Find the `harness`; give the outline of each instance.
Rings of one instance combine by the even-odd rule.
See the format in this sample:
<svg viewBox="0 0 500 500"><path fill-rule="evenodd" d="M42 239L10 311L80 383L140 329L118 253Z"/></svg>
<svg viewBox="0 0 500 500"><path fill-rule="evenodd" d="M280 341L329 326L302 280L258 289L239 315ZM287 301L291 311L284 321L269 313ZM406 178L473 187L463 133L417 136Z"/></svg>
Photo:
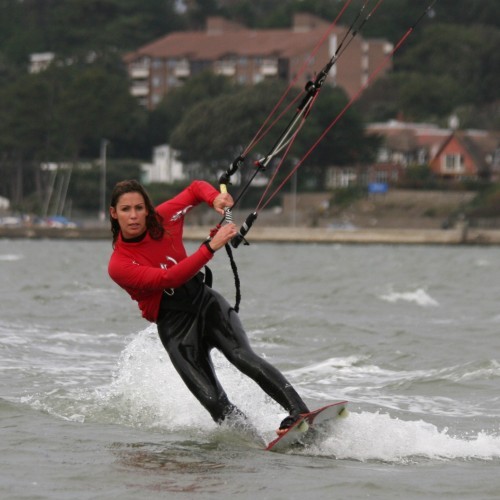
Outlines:
<svg viewBox="0 0 500 500"><path fill-rule="evenodd" d="M202 292L205 286L212 288L213 274L209 267L205 265L205 272L198 272L195 276L178 288L165 290L163 291L157 322L161 320L166 311L181 311L191 313L197 315L199 311L198 299Z"/></svg>

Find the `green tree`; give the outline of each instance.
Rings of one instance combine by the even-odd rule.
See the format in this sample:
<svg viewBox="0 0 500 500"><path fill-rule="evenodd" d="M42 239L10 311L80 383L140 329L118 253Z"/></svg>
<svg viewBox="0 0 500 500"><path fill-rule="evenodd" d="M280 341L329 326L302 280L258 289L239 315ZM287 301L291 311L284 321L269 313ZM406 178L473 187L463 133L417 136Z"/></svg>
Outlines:
<svg viewBox="0 0 500 500"><path fill-rule="evenodd" d="M100 141L105 138L111 141L113 150L117 155L122 156L130 152L127 148L127 140L136 139L140 130L144 132L146 124L146 112L140 107L135 99L130 95L127 82L123 75L110 72L108 68L97 64L93 64L81 68L70 66L65 69L67 78L61 92L57 111L60 123L64 125L60 131L62 143L66 146L68 155L73 158L88 157L95 157L98 153Z"/></svg>
<svg viewBox="0 0 500 500"><path fill-rule="evenodd" d="M75 0L60 2L49 0L25 0L21 2L7 0L0 3L0 50L11 60L18 63L26 63L30 53L51 51L61 55L73 57L78 54L102 53L112 50L118 51L131 50L171 31L184 28L184 21L175 8L175 0L149 0L145 2L138 0Z"/></svg>
<svg viewBox="0 0 500 500"><path fill-rule="evenodd" d="M182 152L183 159L188 162L202 162L206 165L212 165L213 171L225 167L236 157L240 155L278 100L284 90L284 83L273 81L260 84L253 87L242 87L236 92L201 101L189 108L171 135L171 145ZM269 146L269 141L264 141L256 154L263 154Z"/></svg>
<svg viewBox="0 0 500 500"><path fill-rule="evenodd" d="M344 6L345 2L328 0L241 0L237 2L224 2L224 6L220 11L230 18L252 27L282 27L289 26L293 14L297 12L308 12L328 20L333 21ZM424 11L430 2L416 2L412 0L385 0L377 9L375 13L363 28L363 33L368 36L381 37L387 38L393 42L399 39ZM433 22L468 25L473 22L491 26L500 27L500 4L495 0L441 0L435 4L425 20L427 24ZM352 0L339 23L348 26L355 18L365 0ZM420 38L420 33L416 32L413 38ZM374 1L371 6L375 5Z"/></svg>
<svg viewBox="0 0 500 500"><path fill-rule="evenodd" d="M189 2L189 6L186 12L186 15L189 27L192 29L203 29L205 21L208 16L215 15L219 13L218 3L217 0L193 0Z"/></svg>
<svg viewBox="0 0 500 500"><path fill-rule="evenodd" d="M149 115L149 141L152 146L168 142L171 134L175 128L182 120L186 112L195 104L206 99L211 99L220 96L226 96L236 91L237 87L230 82L226 77L205 71L187 81L183 86L173 90L167 94L157 107Z"/></svg>
<svg viewBox="0 0 500 500"><path fill-rule="evenodd" d="M222 13L229 18L234 20L246 26L256 28L264 28L277 27L284 28L290 26L294 2L291 0L249 0L245 1L233 2L222 8Z"/></svg>
<svg viewBox="0 0 500 500"><path fill-rule="evenodd" d="M455 113L459 119L460 126L465 129L470 128L475 129L496 130L500 130L500 100L481 106L466 105L460 106L454 110Z"/></svg>
<svg viewBox="0 0 500 500"><path fill-rule="evenodd" d="M89 168L74 168L68 190L68 199L71 200L72 206L75 211L89 212L97 214L100 208L100 182L101 170L98 162L94 162ZM124 179L135 179L140 180L141 171L139 162L131 160L110 160L107 164L106 189L108 199L113 186L118 182Z"/></svg>
<svg viewBox="0 0 500 500"><path fill-rule="evenodd" d="M445 76L454 80L461 89L462 102L477 103L489 102L500 98L500 52L498 48L500 44L500 29L475 26L468 27L442 24L424 28L424 33L419 43L406 51L403 56L397 59L396 69L400 72L417 72L423 75L438 76Z"/></svg>
<svg viewBox="0 0 500 500"><path fill-rule="evenodd" d="M471 23L493 26L500 28L500 3L496 0L477 0L473 2L466 0L439 0L435 6L436 16L439 22L447 22L453 24L469 25Z"/></svg>
<svg viewBox="0 0 500 500"><path fill-rule="evenodd" d="M399 77L395 75L388 75L379 79L366 89L354 106L363 117L366 122L381 121L385 121L396 117L400 112L399 103L397 97L401 83Z"/></svg>
<svg viewBox="0 0 500 500"><path fill-rule="evenodd" d="M330 129L321 142L317 145L308 162L313 163L321 167L333 165L343 165L351 163L363 163L370 159L372 154L370 142L365 140L363 123L361 117L349 104L349 98L342 89L325 85L321 90L318 98L311 112L302 137L298 136L304 153L312 147L328 128Z"/></svg>
<svg viewBox="0 0 500 500"><path fill-rule="evenodd" d="M455 80L446 75L425 75L418 73L401 73L391 74L377 81L364 93L356 107L364 116L366 121L383 121L399 117L413 121L439 121L442 117L447 117L464 101L464 90Z"/></svg>
<svg viewBox="0 0 500 500"><path fill-rule="evenodd" d="M172 134L171 145L182 152L183 161L199 163L208 168L208 176L214 177L219 170L224 169L245 150L247 145L261 126L284 92L285 88L284 83L274 82L265 82L250 88L246 87L233 94L200 102L189 110ZM316 187L323 185L324 166L345 164L350 161L361 162L369 157L370 145L365 139L361 120L356 113L349 111L314 150L302 170L308 172ZM314 144L326 128L347 104L347 98L342 91L325 86L321 93L305 124L290 151L290 156L301 158ZM293 107L286 117L282 117L274 127L254 149L249 159L258 159L267 155L283 130L291 119L293 114ZM267 123L272 124L276 116Z"/></svg>
<svg viewBox="0 0 500 500"><path fill-rule="evenodd" d="M72 54L76 51L99 51L108 50L114 47L121 50L130 50L173 30L182 28L182 23L174 8L175 4L174 0L148 0L148 2L139 2L135 0L73 0L69 2L62 2L55 8L51 6L53 47L59 51L62 47Z"/></svg>
<svg viewBox="0 0 500 500"><path fill-rule="evenodd" d="M18 208L22 205L25 193L36 189L41 190L39 172L35 160L41 161L48 146L49 131L51 130L50 116L46 108L46 103L50 98L50 88L42 78L23 75L0 87L0 160L1 194L12 200L13 205Z"/></svg>
<svg viewBox="0 0 500 500"><path fill-rule="evenodd" d="M105 138L111 141L110 151L118 156L144 156L144 151L140 151L140 137L145 135L146 113L130 95L126 78L120 71L114 71L106 64L96 63L89 65L52 65L47 71L32 75L25 74L0 88L0 174L4 180L1 191L2 195L11 199L15 205L22 206L25 197L35 191L38 197L42 197L46 185L39 165L45 162L76 162L84 158L98 158L101 139Z"/></svg>
<svg viewBox="0 0 500 500"><path fill-rule="evenodd" d="M395 58L395 70L387 76L377 81L365 92L360 101L359 109L366 114L366 120L383 120L403 114L407 119L440 121L456 110L469 108L468 116L472 117L481 108L500 99L500 54L497 48L500 43L500 29L489 27L463 27L443 24L424 28L425 36L402 55Z"/></svg>
<svg viewBox="0 0 500 500"><path fill-rule="evenodd" d="M357 165L364 164L373 159L376 150L377 142L374 138L367 137L364 132L363 122L360 115L349 104L349 99L343 90L325 85L320 92L319 96L297 140L297 146L293 154L302 157L309 154L299 169L306 175L301 175L301 179L314 189L322 189L326 181L326 167L353 164ZM319 143L318 140L323 137Z"/></svg>
<svg viewBox="0 0 500 500"><path fill-rule="evenodd" d="M407 119L415 121L424 120L430 118L437 120L441 117L450 115L458 104L460 104L465 99L463 89L452 77L445 75L432 75L428 76L416 73L410 74L398 74L397 78L400 82L398 94L395 97L399 109Z"/></svg>

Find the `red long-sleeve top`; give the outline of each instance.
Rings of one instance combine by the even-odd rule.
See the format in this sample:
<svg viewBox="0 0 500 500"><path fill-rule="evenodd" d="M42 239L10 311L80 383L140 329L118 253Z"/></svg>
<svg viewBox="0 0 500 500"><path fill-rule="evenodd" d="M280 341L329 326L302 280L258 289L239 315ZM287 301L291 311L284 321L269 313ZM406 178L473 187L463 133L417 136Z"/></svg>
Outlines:
<svg viewBox="0 0 500 500"><path fill-rule="evenodd" d="M179 287L197 274L213 255L204 244L189 257L183 243L184 216L192 208L204 201L211 207L219 192L205 181L194 181L190 186L173 198L159 205L156 210L163 218L165 233L161 240L153 240L148 233L140 242L125 242L120 232L108 265L108 272L113 281L127 291L133 300L137 301L143 317L152 323L157 320L163 290Z"/></svg>

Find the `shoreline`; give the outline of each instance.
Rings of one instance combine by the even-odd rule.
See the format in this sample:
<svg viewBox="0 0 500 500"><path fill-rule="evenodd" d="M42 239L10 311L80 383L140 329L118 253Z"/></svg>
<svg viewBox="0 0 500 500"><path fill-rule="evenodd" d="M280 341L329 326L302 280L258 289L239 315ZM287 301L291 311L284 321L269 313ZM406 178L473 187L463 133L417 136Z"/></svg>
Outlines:
<svg viewBox="0 0 500 500"><path fill-rule="evenodd" d="M357 244L417 244L450 245L500 245L500 230L469 228L465 225L450 229L387 229L381 228L371 229L338 230L327 228L291 227L258 227L251 230L247 238L249 242L294 243L322 243L329 244L334 243ZM111 235L109 227L73 228L18 227L14 228L0 227L0 238L9 239L53 239L76 240L111 240ZM206 239L211 229L209 226L197 226L187 225L184 229L184 236L186 241L202 241Z"/></svg>

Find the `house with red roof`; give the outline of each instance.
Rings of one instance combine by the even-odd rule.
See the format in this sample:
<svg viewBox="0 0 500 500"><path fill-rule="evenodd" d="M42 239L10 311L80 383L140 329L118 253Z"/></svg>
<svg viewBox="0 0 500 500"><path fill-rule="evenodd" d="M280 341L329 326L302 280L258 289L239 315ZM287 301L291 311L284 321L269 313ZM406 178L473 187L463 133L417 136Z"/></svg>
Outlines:
<svg viewBox="0 0 500 500"><path fill-rule="evenodd" d="M498 180L500 165L500 133L474 130L453 131L441 145L436 153L429 163L431 169L437 177L450 180L473 179Z"/></svg>
<svg viewBox="0 0 500 500"><path fill-rule="evenodd" d="M375 123L367 126L367 133L378 135L382 141L378 154L376 165L391 165L398 170L417 165L428 165L437 178L453 181L472 179L498 180L500 176L500 132L477 130L456 130L452 128L444 129L434 125L403 122L392 120L385 123Z"/></svg>

